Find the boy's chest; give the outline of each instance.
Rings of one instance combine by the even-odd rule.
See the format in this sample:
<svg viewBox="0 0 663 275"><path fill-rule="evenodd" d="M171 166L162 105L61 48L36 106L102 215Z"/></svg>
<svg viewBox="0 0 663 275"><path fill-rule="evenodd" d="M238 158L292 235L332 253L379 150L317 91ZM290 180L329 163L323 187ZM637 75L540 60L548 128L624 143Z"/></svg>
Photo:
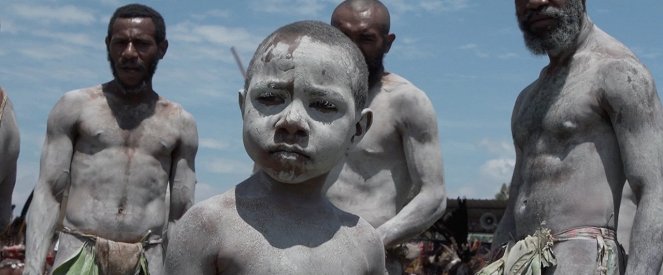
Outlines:
<svg viewBox="0 0 663 275"><path fill-rule="evenodd" d="M278 248L268 245L261 247L245 248L246 250L234 257L229 262L227 258L224 262L229 264L221 267L223 274L365 274L367 271L367 265L363 256L359 255L360 251L349 247L331 246L323 244L322 246L313 248L301 246L297 246L286 248ZM251 242L246 242L249 247Z"/></svg>
<svg viewBox="0 0 663 275"><path fill-rule="evenodd" d="M368 265L364 253L348 230L341 228L334 233L321 235L301 230L282 231L278 228L271 228L280 232L269 231L271 229L264 229L258 230L248 225L243 228L235 227L232 241L219 249L218 269L221 274L366 274Z"/></svg>

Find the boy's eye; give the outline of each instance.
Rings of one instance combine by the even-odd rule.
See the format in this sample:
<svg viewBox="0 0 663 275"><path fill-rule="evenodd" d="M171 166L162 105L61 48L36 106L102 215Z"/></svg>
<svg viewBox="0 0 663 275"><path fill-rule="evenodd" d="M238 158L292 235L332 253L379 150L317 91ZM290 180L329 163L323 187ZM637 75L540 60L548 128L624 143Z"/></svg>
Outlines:
<svg viewBox="0 0 663 275"><path fill-rule="evenodd" d="M262 104L270 106L272 105L276 105L284 103L284 99L274 93L270 92L267 92L262 94L257 97L257 101L261 103Z"/></svg>
<svg viewBox="0 0 663 275"><path fill-rule="evenodd" d="M325 113L328 112L332 112L337 110L336 105L326 100L319 100L312 102L310 105L310 107L314 108L320 111Z"/></svg>

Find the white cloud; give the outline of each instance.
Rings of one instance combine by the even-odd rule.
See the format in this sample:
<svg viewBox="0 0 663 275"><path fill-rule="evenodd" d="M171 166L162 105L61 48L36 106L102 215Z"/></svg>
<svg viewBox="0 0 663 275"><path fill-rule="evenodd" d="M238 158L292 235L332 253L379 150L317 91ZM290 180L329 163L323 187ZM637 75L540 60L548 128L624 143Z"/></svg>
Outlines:
<svg viewBox="0 0 663 275"><path fill-rule="evenodd" d="M492 155L504 158L506 157L513 158L515 154L515 150L512 142L504 140L482 139L477 146L480 148L486 150Z"/></svg>
<svg viewBox="0 0 663 275"><path fill-rule="evenodd" d="M60 6L30 5L24 4L17 4L10 7L11 13L18 17L47 24L56 23L70 25L90 25L96 21L95 16L92 12L72 5Z"/></svg>
<svg viewBox="0 0 663 275"><path fill-rule="evenodd" d="M473 53L476 57L482 58L486 58L490 57L490 54L481 49L478 44L472 43L468 43L470 44L465 44L460 46L458 49L465 51L469 51Z"/></svg>
<svg viewBox="0 0 663 275"><path fill-rule="evenodd" d="M212 173L219 174L244 175L250 175L253 168L253 164L241 161L228 159L223 159L217 158L203 164L207 171Z"/></svg>
<svg viewBox="0 0 663 275"><path fill-rule="evenodd" d="M467 181L460 184L455 188L449 190L449 196L454 197L458 196L472 198L493 198L495 194L499 191L502 184L510 182L515 165L515 153L513 145L510 141L502 140L483 139L477 143L473 144L474 150L469 150L485 153L485 161L479 166L473 169L478 172L475 177L470 177Z"/></svg>
<svg viewBox="0 0 663 275"><path fill-rule="evenodd" d="M511 59L519 57L519 55L513 52L506 52L508 53L499 54L497 57L500 59Z"/></svg>
<svg viewBox="0 0 663 275"><path fill-rule="evenodd" d="M423 59L432 57L434 54L426 51L421 48L421 44L419 40L420 39L408 37L404 37L399 39L399 43L395 44L395 45L391 52L396 53L399 57L403 57L410 60L417 59Z"/></svg>
<svg viewBox="0 0 663 275"><path fill-rule="evenodd" d="M247 30L243 28L232 28L219 25L199 25L188 22L183 22L174 26L170 32L169 39L183 43L208 45L209 54L219 55L219 45L229 48L232 46L245 49L254 49L262 39Z"/></svg>
<svg viewBox="0 0 663 275"><path fill-rule="evenodd" d="M102 47L104 41L97 41L93 39L89 35L82 33L74 33L58 32L43 30L38 30L31 33L35 36L43 38L48 38L68 44L79 46L92 47Z"/></svg>
<svg viewBox="0 0 663 275"><path fill-rule="evenodd" d="M480 173L483 180L494 183L505 183L510 182L511 177L515 166L515 159L502 158L498 159L493 159L489 160L480 167Z"/></svg>
<svg viewBox="0 0 663 275"><path fill-rule="evenodd" d="M232 13L232 12L228 10L214 9L210 9L212 10L207 10L206 12L199 14L192 14L191 17L197 20L202 20L210 18L221 18L223 19L231 17Z"/></svg>
<svg viewBox="0 0 663 275"><path fill-rule="evenodd" d="M250 8L255 11L259 12L272 13L295 14L308 16L317 15L327 7L328 3L336 3L339 1L333 1L325 0L327 1L315 0L254 0L250 2Z"/></svg>
<svg viewBox="0 0 663 275"><path fill-rule="evenodd" d="M39 60L60 60L65 59L69 57L76 56L80 56L80 52L74 47L63 45L35 45L17 49L18 52L27 57L32 59Z"/></svg>
<svg viewBox="0 0 663 275"><path fill-rule="evenodd" d="M0 21L0 35L2 35L2 33L16 34L18 31L18 29L15 23L11 20L6 18L2 18Z"/></svg>
<svg viewBox="0 0 663 275"><path fill-rule="evenodd" d="M403 13L420 11L431 12L449 12L458 11L463 9L469 6L469 0L421 0L417 1L407 0L395 0L385 4L392 10L396 13Z"/></svg>
<svg viewBox="0 0 663 275"><path fill-rule="evenodd" d="M468 6L468 0L424 0L419 3L420 7L427 11L455 11L463 9Z"/></svg>
<svg viewBox="0 0 663 275"><path fill-rule="evenodd" d="M199 142L200 147L203 148L217 150L221 150L225 149L229 147L229 143L225 141L212 138L201 138Z"/></svg>

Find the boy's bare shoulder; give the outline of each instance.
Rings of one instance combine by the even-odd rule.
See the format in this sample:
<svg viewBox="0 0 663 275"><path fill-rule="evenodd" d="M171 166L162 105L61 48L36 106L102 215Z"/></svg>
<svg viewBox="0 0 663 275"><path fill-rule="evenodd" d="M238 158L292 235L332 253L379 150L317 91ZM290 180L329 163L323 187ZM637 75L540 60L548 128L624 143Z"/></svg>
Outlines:
<svg viewBox="0 0 663 275"><path fill-rule="evenodd" d="M336 209L337 213L337 216L341 222L353 235L359 237L357 238L368 243L379 243L382 248L382 243L381 238L379 234L375 228L362 218L356 215L343 211L339 209Z"/></svg>
<svg viewBox="0 0 663 275"><path fill-rule="evenodd" d="M193 230L201 230L208 233L217 232L221 229L221 225L226 218L236 212L234 191L234 187L232 189L220 194L195 204L186 212L178 222L181 226L189 227Z"/></svg>

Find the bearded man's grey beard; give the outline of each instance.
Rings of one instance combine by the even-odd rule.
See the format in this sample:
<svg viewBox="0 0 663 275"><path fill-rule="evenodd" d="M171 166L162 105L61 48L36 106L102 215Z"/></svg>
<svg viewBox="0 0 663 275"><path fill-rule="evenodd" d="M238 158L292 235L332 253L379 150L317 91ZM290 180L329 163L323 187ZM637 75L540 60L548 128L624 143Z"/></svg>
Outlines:
<svg viewBox="0 0 663 275"><path fill-rule="evenodd" d="M572 0L568 2L566 7L559 9L549 6L545 7L539 11L529 11L524 20L519 22L519 26L524 36L524 40L527 47L533 54L538 55L550 54L555 55L574 47L581 29L584 10L582 0ZM544 37L540 37L530 31L528 26L524 23L530 17L536 13L543 14L551 17L557 19L557 24L553 26L548 35Z"/></svg>

